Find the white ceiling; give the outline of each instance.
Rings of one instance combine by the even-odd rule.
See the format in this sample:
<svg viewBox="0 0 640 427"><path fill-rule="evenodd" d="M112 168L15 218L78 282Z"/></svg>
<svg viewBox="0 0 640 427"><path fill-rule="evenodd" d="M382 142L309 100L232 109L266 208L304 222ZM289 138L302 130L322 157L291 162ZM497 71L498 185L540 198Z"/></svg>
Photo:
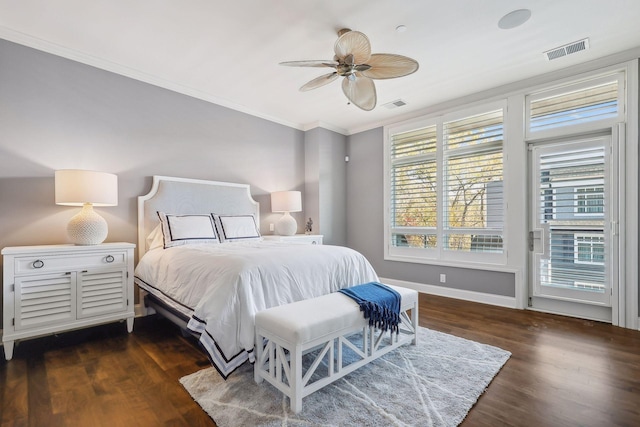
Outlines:
<svg viewBox="0 0 640 427"><path fill-rule="evenodd" d="M271 0L90 0L0 0L0 37L184 93L300 129L309 129L319 125L347 134L367 129L445 101L592 60L640 46L640 0ZM403 78L377 81L378 105L373 111L365 112L347 103L338 81L309 92L298 92L299 86L331 69L282 67L278 62L311 59L331 59L338 29L346 27L363 32L370 38L373 53L395 53L412 57L421 64L417 73ZM587 37L590 42L590 50L549 62L542 52ZM520 27L508 30L498 29L498 21L505 13L526 7L532 11L531 19ZM406 106L391 111L381 105L399 99L405 100ZM394 29L400 24L408 26L407 32L399 33Z"/></svg>

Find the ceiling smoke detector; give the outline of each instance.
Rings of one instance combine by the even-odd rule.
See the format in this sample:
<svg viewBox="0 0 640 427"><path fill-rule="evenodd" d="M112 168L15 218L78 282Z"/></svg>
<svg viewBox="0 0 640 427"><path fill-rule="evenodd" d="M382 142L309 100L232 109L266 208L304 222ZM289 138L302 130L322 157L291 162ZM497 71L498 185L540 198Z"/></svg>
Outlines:
<svg viewBox="0 0 640 427"><path fill-rule="evenodd" d="M400 99L396 100L382 105L388 109L393 109L407 105L406 104L406 102Z"/></svg>
<svg viewBox="0 0 640 427"><path fill-rule="evenodd" d="M582 51L589 49L589 39L585 37L585 39L574 42L552 49L548 51L544 52L545 58L549 61Z"/></svg>

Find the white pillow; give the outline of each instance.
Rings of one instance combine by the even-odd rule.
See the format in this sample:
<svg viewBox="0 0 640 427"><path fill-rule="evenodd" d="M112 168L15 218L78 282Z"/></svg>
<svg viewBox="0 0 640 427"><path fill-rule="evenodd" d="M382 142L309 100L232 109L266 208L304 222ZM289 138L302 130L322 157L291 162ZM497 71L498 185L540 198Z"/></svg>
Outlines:
<svg viewBox="0 0 640 427"><path fill-rule="evenodd" d="M260 233L257 226L253 215L214 215L218 226L218 232L221 241L231 241L252 240L261 239Z"/></svg>
<svg viewBox="0 0 640 427"><path fill-rule="evenodd" d="M162 212L158 212L162 229L164 244L164 249L181 245L201 243L220 243L215 229L213 218L209 215L180 215L166 214Z"/></svg>
<svg viewBox="0 0 640 427"><path fill-rule="evenodd" d="M162 229L161 224L158 224L153 230L146 238L147 252L148 251L158 248L162 248L164 246Z"/></svg>

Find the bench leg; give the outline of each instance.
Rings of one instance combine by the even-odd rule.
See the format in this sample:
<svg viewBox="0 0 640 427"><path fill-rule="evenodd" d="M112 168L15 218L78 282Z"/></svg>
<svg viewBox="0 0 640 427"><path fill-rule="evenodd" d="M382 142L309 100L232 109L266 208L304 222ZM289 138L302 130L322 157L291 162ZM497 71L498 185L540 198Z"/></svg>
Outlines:
<svg viewBox="0 0 640 427"><path fill-rule="evenodd" d="M414 334L413 339L411 343L412 345L416 345L417 343L418 321L418 301L417 299L411 311L411 319L413 324L414 330Z"/></svg>
<svg viewBox="0 0 640 427"><path fill-rule="evenodd" d="M256 333L256 341L255 345L256 351L256 359L254 365L254 381L259 384L264 380L260 374L260 370L262 369L262 355L264 350L263 345L263 338L260 334Z"/></svg>
<svg viewBox="0 0 640 427"><path fill-rule="evenodd" d="M302 410L302 398L303 394L302 373L302 345L296 345L292 350L290 356L290 370L292 382L290 385L290 406L292 411L297 414Z"/></svg>

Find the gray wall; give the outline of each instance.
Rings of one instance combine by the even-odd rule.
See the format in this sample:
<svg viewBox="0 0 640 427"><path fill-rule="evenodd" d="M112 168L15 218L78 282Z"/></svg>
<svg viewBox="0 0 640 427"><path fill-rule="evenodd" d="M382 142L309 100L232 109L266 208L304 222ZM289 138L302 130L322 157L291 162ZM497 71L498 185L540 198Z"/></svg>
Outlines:
<svg viewBox="0 0 640 427"><path fill-rule="evenodd" d="M117 174L119 181L119 203L117 207L95 208L109 223L108 241L137 242L137 197L150 191L152 174L248 183L256 200L261 203L262 232L269 235L268 224L276 221L280 215L271 213L269 193L278 190L304 190L304 132L39 51L0 40L0 248L8 246L66 243L66 223L80 209L54 205L54 170L69 168L98 170ZM293 214L299 224L299 232L304 231L304 215Z"/></svg>
<svg viewBox="0 0 640 427"><path fill-rule="evenodd" d="M384 152L382 127L350 136L348 144L348 152L350 160L347 167L347 242L348 246L361 252L368 258L379 276L387 278L424 284L445 286L451 288L492 294L504 296L515 297L515 276L511 273L495 272L384 260L384 213L383 158ZM447 283L441 285L438 278L441 273L447 274Z"/></svg>
<svg viewBox="0 0 640 427"><path fill-rule="evenodd" d="M324 234L324 243L343 246L347 244L346 208L346 165L345 161L347 140L345 136L336 133L322 128L318 128L305 132L305 217L313 220L313 233Z"/></svg>

